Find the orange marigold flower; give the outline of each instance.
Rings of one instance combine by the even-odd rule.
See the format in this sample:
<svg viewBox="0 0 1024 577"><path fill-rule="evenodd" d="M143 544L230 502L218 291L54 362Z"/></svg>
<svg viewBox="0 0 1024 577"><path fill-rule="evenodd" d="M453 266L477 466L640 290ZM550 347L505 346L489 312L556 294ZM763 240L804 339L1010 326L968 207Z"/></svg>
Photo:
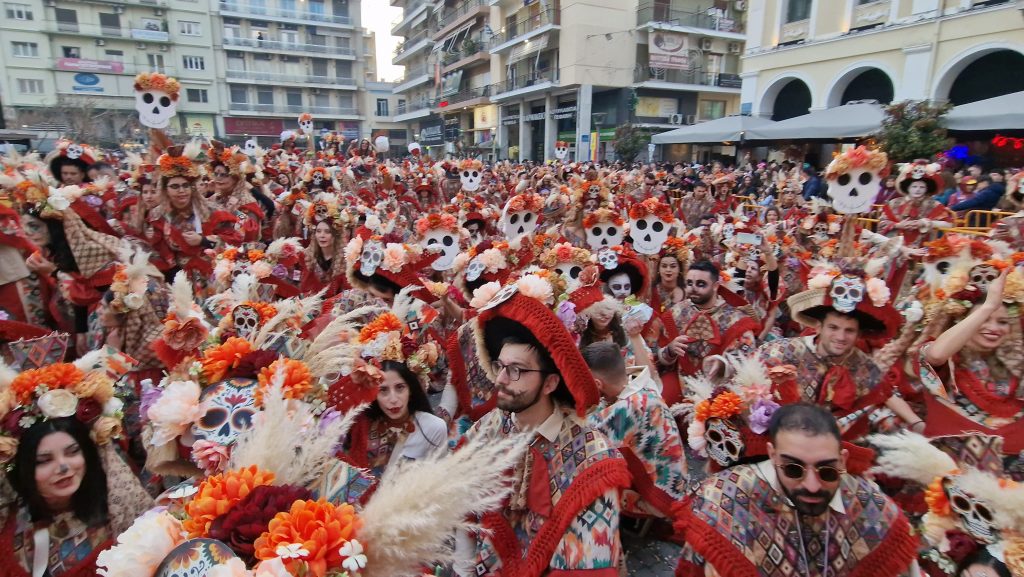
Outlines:
<svg viewBox="0 0 1024 577"><path fill-rule="evenodd" d="M84 378L84 373L74 365L70 363L58 363L37 369L30 369L19 374L11 383L11 388L20 404L24 404L31 401L34 391L42 385L51 390L56 389L68 389L73 387Z"/></svg>
<svg viewBox="0 0 1024 577"><path fill-rule="evenodd" d="M207 537L211 523L225 513L248 495L255 487L272 484L275 477L273 473L259 470L256 466L227 472L209 477L200 484L194 498L184 507L188 518L181 524L191 539Z"/></svg>
<svg viewBox="0 0 1024 577"><path fill-rule="evenodd" d="M742 399L736 394L730 391L726 391L715 397L711 404L710 411L710 416L722 419L727 419L740 413L742 408Z"/></svg>
<svg viewBox="0 0 1024 577"><path fill-rule="evenodd" d="M302 399L312 388L312 375L307 365L302 361L284 358L280 358L264 368L258 374L259 385L256 390L255 397L257 406L262 406L262 401L263 392L271 386L279 370L283 370L281 384L285 398L292 399Z"/></svg>
<svg viewBox="0 0 1024 577"><path fill-rule="evenodd" d="M225 259L230 260L234 260L237 256L238 252L238 248L228 248L220 254Z"/></svg>
<svg viewBox="0 0 1024 577"><path fill-rule="evenodd" d="M696 405L695 410L695 419L698 421L703 422L707 420L711 415L711 408L712 404L710 400L704 400Z"/></svg>
<svg viewBox="0 0 1024 577"><path fill-rule="evenodd" d="M924 497L931 513L942 516L949 516L952 514L950 504L947 496L943 487L943 477L937 477L925 490Z"/></svg>
<svg viewBox="0 0 1024 577"><path fill-rule="evenodd" d="M246 305L256 310L259 316L259 321L261 325L263 323L277 315L277 309L272 304L258 301L245 301L242 305Z"/></svg>
<svg viewBox="0 0 1024 577"><path fill-rule="evenodd" d="M270 522L267 530L254 543L256 559L269 560L278 557L277 550L280 546L299 544L309 553L300 559L285 560L285 567L296 575L300 564L305 562L309 575L324 577L329 568L338 568L344 559L339 551L343 545L354 538L362 523L351 504L335 505L324 500L314 501L295 501L289 511L278 513Z"/></svg>
<svg viewBox="0 0 1024 577"><path fill-rule="evenodd" d="M940 289L935 289L934 294L937 299L943 300L947 298L947 296L946 291L940 288Z"/></svg>
<svg viewBox="0 0 1024 577"><path fill-rule="evenodd" d="M372 341L378 334L387 332L398 331L402 328L402 324L398 317L392 313L388 312L381 315L362 328L359 335L359 340L364 343Z"/></svg>
<svg viewBox="0 0 1024 577"><path fill-rule="evenodd" d="M257 249L250 249L247 253L247 257L250 262L254 262L259 260L264 257L264 251Z"/></svg>
<svg viewBox="0 0 1024 577"><path fill-rule="evenodd" d="M201 362L207 381L211 383L221 381L229 368L236 368L241 358L253 350L251 343L245 339L238 337L231 337L221 345L212 348L205 353Z"/></svg>
<svg viewBox="0 0 1024 577"><path fill-rule="evenodd" d="M999 259L991 259L982 263L993 267L1000 271L1004 270L1010 266L1009 262Z"/></svg>

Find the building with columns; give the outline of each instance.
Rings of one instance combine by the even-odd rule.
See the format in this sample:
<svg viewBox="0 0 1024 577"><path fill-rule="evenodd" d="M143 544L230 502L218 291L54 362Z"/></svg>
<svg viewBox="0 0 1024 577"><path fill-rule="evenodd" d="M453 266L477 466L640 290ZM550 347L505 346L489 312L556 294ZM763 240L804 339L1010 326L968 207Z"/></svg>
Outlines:
<svg viewBox="0 0 1024 577"><path fill-rule="evenodd" d="M858 100L874 100L883 103L906 100L948 101L958 105L1024 90L1024 4L1014 0L762 0L749 3L747 45L743 59L742 108L745 113L781 120Z"/></svg>
<svg viewBox="0 0 1024 577"><path fill-rule="evenodd" d="M743 26L746 4L734 1L664 0L592 0L585 3L554 0L390 0L404 11L391 32L405 37L392 62L406 66L406 75L394 90L403 98L396 120L408 123L410 134L433 154L542 160L552 158L556 140L568 141L573 159L615 158L611 142L616 127L628 122L655 132L739 112L739 61L744 41Z"/></svg>

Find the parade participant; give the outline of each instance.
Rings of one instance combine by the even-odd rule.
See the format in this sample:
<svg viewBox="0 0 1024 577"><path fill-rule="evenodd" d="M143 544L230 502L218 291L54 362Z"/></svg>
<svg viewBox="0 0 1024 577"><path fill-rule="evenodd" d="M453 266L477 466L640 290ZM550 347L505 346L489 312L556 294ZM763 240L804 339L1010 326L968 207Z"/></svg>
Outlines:
<svg viewBox="0 0 1024 577"><path fill-rule="evenodd" d="M817 329L815 334L775 340L758 347L759 358L770 368L788 366L795 367L800 396L804 401L818 404L830 410L840 421L844 439L855 440L868 431L871 413L878 408L884 406L895 412L908 428L923 429L924 423L899 396L894 396L892 381L883 378L888 368L880 366L866 353L857 346L860 338L884 341L893 337L902 319L889 302L890 292L884 281L866 272L864 263L854 260L846 260L837 265L814 270L808 283L809 289L790 297L787 301L792 318L807 328ZM870 273L881 273L881 263L872 263Z"/></svg>
<svg viewBox="0 0 1024 577"><path fill-rule="evenodd" d="M670 517L673 504L683 498L687 479L682 442L675 420L661 396L648 368L637 374L629 375L619 345L609 342L598 342L583 347L581 352L603 397L603 402L588 418L589 423L607 436L623 455L632 476L631 490L623 494L623 513L650 516Z"/></svg>
<svg viewBox="0 0 1024 577"><path fill-rule="evenodd" d="M252 242L260 240L262 224L266 217L266 213L254 196L252 186L247 180L247 171L252 168L249 158L236 147L227 148L220 141L212 141L209 151L210 159L208 167L212 179L213 193L207 200L215 209L235 215L238 220L243 242Z"/></svg>
<svg viewBox="0 0 1024 577"><path fill-rule="evenodd" d="M0 387L9 398L3 409L6 417L20 415L16 426L3 430L3 460L9 463L7 478L16 493L17 501L0 511L0 573L12 577L47 575L58 577L88 577L96 574L96 555L111 545L114 538L153 504L141 485L114 450L111 441L121 434L120 402L114 395L114 380L107 371L112 366L95 353L74 363L58 363L17 373L5 366Z"/></svg>
<svg viewBox="0 0 1024 577"><path fill-rule="evenodd" d="M691 192L683 197L680 202L680 217L690 229L700 226L701 219L706 215L713 213L716 203L715 199L708 194L708 186L703 182L698 182L694 184Z"/></svg>
<svg viewBox="0 0 1024 577"><path fill-rule="evenodd" d="M160 171L159 188L162 200L158 211L154 211L149 223L153 230L151 245L163 261L161 268L168 280L179 270L185 270L196 290L203 291L213 270L213 265L203 252L220 244L236 245L243 241L243 233L239 228L237 218L230 212L213 208L198 190L199 168L195 163L193 155L199 152L191 145L184 147L171 147L157 160Z"/></svg>
<svg viewBox="0 0 1024 577"><path fill-rule="evenodd" d="M801 403L780 407L772 416L768 426L768 460L752 465L738 465L706 479L693 499L682 502L676 527L686 540L676 573L684 577L781 576L850 576L897 577L919 575L914 561L917 543L901 510L873 483L846 472L847 451L841 448L839 429L833 417L821 407ZM741 523L722 523L723 518L749 520Z"/></svg>
<svg viewBox="0 0 1024 577"><path fill-rule="evenodd" d="M580 274L579 283L580 287L570 293L568 302L572 303L577 319L575 330L579 335L579 347L582 349L595 342L611 342L622 348L622 353L628 366L646 368L656 371L650 351L642 336L644 322L635 316L629 314L629 308L615 298L603 293L597 281L596 267L590 266Z"/></svg>
<svg viewBox="0 0 1024 577"><path fill-rule="evenodd" d="M63 186L80 185L91 182L88 175L90 165L95 162L96 154L90 147L65 140L60 140L54 150L47 158L50 173L54 179Z"/></svg>
<svg viewBox="0 0 1024 577"><path fill-rule="evenodd" d="M715 265L707 261L698 261L689 266L686 275L686 299L669 309L672 321L666 324L667 342L664 342L658 356L658 363L663 367L674 367L683 377L701 371L706 358L731 352L748 353L756 347L755 336L759 329L758 321L754 319L748 305L741 304L736 295L721 287L721 273Z"/></svg>
<svg viewBox="0 0 1024 577"><path fill-rule="evenodd" d="M1019 322L1019 308L1024 299L1021 288L1022 276L1018 268L1011 273L1008 266L996 277L989 264L972 268L971 281L963 289L952 292L940 306L942 311L930 318L907 359L912 368L917 368L924 392L927 415L923 433L930 437L952 435L975 431L1003 437L1006 466L1018 477L1024 476L1021 453L1024 449L1024 387L1020 387L1021 369L1021 335L1015 327ZM914 352L919 350L919 361L914 358ZM988 276L995 277L986 282Z"/></svg>
<svg viewBox="0 0 1024 577"><path fill-rule="evenodd" d="M618 491L630 483L626 467L604 435L589 426L581 415L598 401L599 394L590 373L571 336L546 303L553 304L551 284L536 275L526 275L518 283L496 292L477 317L483 346L476 352L495 384L498 407L487 414L466 433L467 439L496 439L527 430L532 440L528 453L511 469L512 494L501 509L484 515L481 524L486 531L457 541L457 549L470 554L474 562L455 566L458 575L516 575L536 577L547 574L605 575L615 572L620 556ZM571 461L562 456L572 454Z"/></svg>
<svg viewBox="0 0 1024 577"><path fill-rule="evenodd" d="M44 327L55 327L57 319L61 318L54 301L57 290L55 279L56 266L40 251L48 251L51 239L49 229L46 222L28 213L20 214L16 208L22 206L23 196L29 187L37 189L37 195L48 187L37 172L35 178L12 178L0 173L0 315L6 320Z"/></svg>
<svg viewBox="0 0 1024 577"><path fill-rule="evenodd" d="M690 250L683 240L677 237L669 237L664 244L661 252L657 260L656 274L652 285L653 290L650 300L651 305L657 314L670 309L685 299L685 293L679 278L690 259Z"/></svg>
<svg viewBox="0 0 1024 577"><path fill-rule="evenodd" d="M149 221L155 210L161 203L161 198L157 180L156 164L140 164L131 174L128 181L129 186L135 194L126 195L118 205L118 223L123 234L129 236L140 239L148 244L152 237L152 229L149 225Z"/></svg>
<svg viewBox="0 0 1024 577"><path fill-rule="evenodd" d="M345 274L345 264L342 252L345 243L341 232L334 227L330 221L323 221L317 222L313 230L312 239L305 251L304 267L302 268L299 289L304 294L314 294L327 287L327 296L332 296L344 289L346 285Z"/></svg>

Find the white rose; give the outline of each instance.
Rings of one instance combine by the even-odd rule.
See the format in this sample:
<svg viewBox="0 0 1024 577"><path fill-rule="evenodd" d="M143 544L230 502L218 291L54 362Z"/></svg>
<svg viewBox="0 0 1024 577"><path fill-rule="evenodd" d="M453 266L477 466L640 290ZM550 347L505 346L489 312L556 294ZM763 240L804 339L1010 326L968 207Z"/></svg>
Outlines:
<svg viewBox="0 0 1024 577"><path fill-rule="evenodd" d="M138 293L128 293L122 298L125 307L131 310L138 310L144 304L144 300L142 295Z"/></svg>
<svg viewBox="0 0 1024 577"><path fill-rule="evenodd" d="M122 400L116 397L112 397L103 405L103 416L113 417L120 413L123 409L124 404Z"/></svg>
<svg viewBox="0 0 1024 577"><path fill-rule="evenodd" d="M64 389L57 389L48 391L39 397L38 405L43 415L48 419L52 419L72 416L76 414L78 399L72 392Z"/></svg>
<svg viewBox="0 0 1024 577"><path fill-rule="evenodd" d="M49 206L58 211L62 211L68 209L71 203L69 199L61 194L51 194L47 200Z"/></svg>

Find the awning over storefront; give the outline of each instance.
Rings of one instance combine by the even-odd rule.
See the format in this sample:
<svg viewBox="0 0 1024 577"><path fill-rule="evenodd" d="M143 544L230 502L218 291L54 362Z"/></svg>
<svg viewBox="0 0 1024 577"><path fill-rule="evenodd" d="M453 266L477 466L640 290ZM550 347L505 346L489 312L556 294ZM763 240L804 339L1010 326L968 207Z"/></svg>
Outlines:
<svg viewBox="0 0 1024 577"><path fill-rule="evenodd" d="M746 140L811 140L864 138L878 131L881 127L884 117L883 106L875 103L856 103L812 112L749 131L745 136Z"/></svg>
<svg viewBox="0 0 1024 577"><path fill-rule="evenodd" d="M516 45L513 47L508 60L508 65L511 65L537 52L546 48L548 43L548 35L546 34Z"/></svg>
<svg viewBox="0 0 1024 577"><path fill-rule="evenodd" d="M1017 92L958 106L952 109L944 118L947 129L961 131L1004 130L1024 130L1024 92Z"/></svg>
<svg viewBox="0 0 1024 577"><path fill-rule="evenodd" d="M652 136L652 143L659 144L701 143L737 141L750 138L749 133L752 129L766 127L777 124L771 120L758 117L746 116L729 116L676 129Z"/></svg>

